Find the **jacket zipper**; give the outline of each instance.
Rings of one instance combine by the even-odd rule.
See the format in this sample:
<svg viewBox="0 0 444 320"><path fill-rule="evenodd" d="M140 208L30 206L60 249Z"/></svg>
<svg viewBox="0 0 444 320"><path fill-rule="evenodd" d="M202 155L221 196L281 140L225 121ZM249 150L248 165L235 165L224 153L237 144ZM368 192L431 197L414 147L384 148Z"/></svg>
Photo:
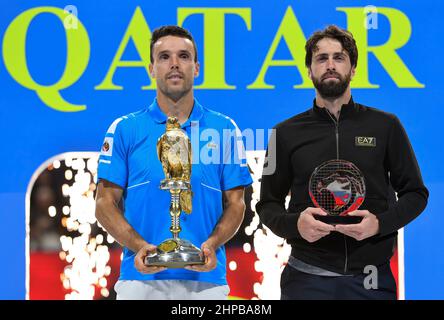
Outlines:
<svg viewBox="0 0 444 320"><path fill-rule="evenodd" d="M335 129L336 143L336 154L338 160L339 158L339 125L339 121L334 118L326 108L325 110L335 125ZM340 111L339 109L338 120L340 116Z"/></svg>
<svg viewBox="0 0 444 320"><path fill-rule="evenodd" d="M325 109L327 113L335 125L336 147L336 154L338 161L339 159L339 122L340 114L341 110L339 110L338 116L338 120L335 119L330 113L327 109ZM346 274L348 269L348 251L346 235L342 235L344 236L345 259L344 268L344 274Z"/></svg>

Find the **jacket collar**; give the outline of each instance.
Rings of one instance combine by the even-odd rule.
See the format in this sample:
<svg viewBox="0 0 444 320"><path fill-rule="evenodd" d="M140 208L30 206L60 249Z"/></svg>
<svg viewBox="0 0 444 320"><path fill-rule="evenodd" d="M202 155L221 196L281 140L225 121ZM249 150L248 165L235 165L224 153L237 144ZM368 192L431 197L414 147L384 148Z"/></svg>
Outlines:
<svg viewBox="0 0 444 320"><path fill-rule="evenodd" d="M348 103L341 106L340 117L340 119L350 116L358 111L358 105L353 101L353 97L351 97ZM329 114L327 109L323 107L319 107L316 103L316 99L314 99L313 102L312 113L317 117L319 117L331 121L331 118Z"/></svg>
<svg viewBox="0 0 444 320"><path fill-rule="evenodd" d="M156 122L160 124L162 124L166 123L167 117L167 115L161 110L157 100L156 97L153 102L148 108L148 112L152 119ZM181 127L184 128L191 125L191 122L195 121L199 121L202 118L203 114L203 108L200 104L195 98L194 101L193 108L189 117L187 120Z"/></svg>

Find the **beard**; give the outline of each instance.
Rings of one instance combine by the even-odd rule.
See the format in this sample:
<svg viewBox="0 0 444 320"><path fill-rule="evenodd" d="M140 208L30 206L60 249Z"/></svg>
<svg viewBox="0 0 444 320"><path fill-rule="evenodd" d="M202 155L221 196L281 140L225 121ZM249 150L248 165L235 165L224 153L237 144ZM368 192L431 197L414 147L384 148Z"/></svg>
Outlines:
<svg viewBox="0 0 444 320"><path fill-rule="evenodd" d="M162 81L157 83L158 86L161 92L166 96L172 100L176 102L178 101L192 90L193 84L193 82L188 80L184 80L184 82L182 86L173 88L174 87L169 86L166 81Z"/></svg>
<svg viewBox="0 0 444 320"><path fill-rule="evenodd" d="M343 95L347 89L350 83L351 79L351 71L343 77L339 73L333 72L328 72L324 74L321 78L314 78L313 76L312 82L322 98L326 99L337 98ZM329 76L335 76L339 81L331 80L324 81L324 79Z"/></svg>

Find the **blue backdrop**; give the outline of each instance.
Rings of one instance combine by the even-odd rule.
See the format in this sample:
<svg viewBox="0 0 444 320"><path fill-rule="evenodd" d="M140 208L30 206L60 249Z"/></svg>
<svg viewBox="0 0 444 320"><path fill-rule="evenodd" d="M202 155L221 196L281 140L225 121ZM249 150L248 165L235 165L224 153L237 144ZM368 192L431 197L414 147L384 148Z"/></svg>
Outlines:
<svg viewBox="0 0 444 320"><path fill-rule="evenodd" d="M410 1L372 1L373 7L367 7L368 2L359 0L339 1L207 1L101 1L70 1L70 7L63 1L32 1L11 3L1 0L0 27L2 54L0 61L0 127L2 135L0 153L0 241L2 248L0 263L0 299L25 299L25 203L27 187L35 170L50 157L67 151L96 151L100 149L104 133L114 118L143 108L150 104L155 95L151 81L145 67L148 61L150 32L162 24L179 24L190 30L196 38L202 71L196 82L196 96L202 104L231 116L241 128L266 129L283 120L310 107L314 94L303 65L305 39L314 31L332 23L348 29L354 34L359 46L358 74L353 83L353 94L355 101L394 113L400 118L408 133L420 164L425 182L431 193L427 210L405 229L405 282L407 299L444 299L443 216L440 211L439 194L444 191L443 156L441 123L444 113L440 97L443 87L441 56L444 46L437 31L441 25L442 4L436 0Z"/></svg>

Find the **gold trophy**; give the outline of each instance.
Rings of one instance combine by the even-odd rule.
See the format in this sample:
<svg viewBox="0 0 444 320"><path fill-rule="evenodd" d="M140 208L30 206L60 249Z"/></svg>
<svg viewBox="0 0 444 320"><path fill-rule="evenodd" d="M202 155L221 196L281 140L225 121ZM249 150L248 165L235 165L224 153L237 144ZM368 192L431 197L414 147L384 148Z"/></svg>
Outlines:
<svg viewBox="0 0 444 320"><path fill-rule="evenodd" d="M148 266L164 266L168 268L182 268L188 265L205 264L205 258L201 250L187 240L179 238L180 226L180 216L182 211L190 215L192 209L192 195L190 179L191 173L191 142L184 130L182 130L177 118L173 117L168 117L166 124L166 132L158 139L157 146L157 153L165 175L165 179L161 181L160 186L161 190L169 190L171 197L170 207L169 209L171 220L170 230L172 234L172 238L168 238L158 245L156 251L145 258L145 264Z"/></svg>

